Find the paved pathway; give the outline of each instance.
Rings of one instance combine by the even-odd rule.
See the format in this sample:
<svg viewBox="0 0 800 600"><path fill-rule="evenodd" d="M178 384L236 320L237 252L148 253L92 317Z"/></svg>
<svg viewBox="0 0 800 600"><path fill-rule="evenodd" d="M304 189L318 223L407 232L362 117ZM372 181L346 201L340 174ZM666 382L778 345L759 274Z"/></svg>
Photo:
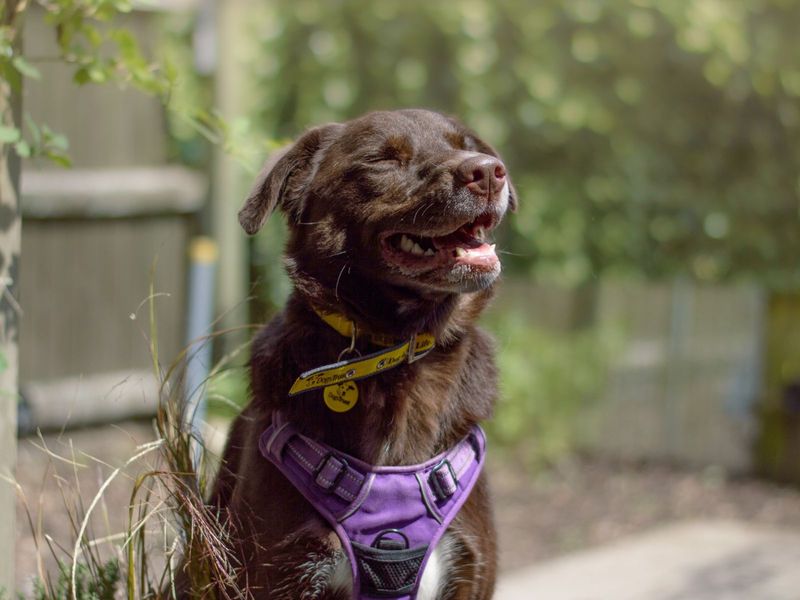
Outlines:
<svg viewBox="0 0 800 600"><path fill-rule="evenodd" d="M672 525L632 537L614 544L580 552L514 572L508 572L502 579L495 596L496 600L800 600L800 531L784 531L733 521L695 521Z"/></svg>

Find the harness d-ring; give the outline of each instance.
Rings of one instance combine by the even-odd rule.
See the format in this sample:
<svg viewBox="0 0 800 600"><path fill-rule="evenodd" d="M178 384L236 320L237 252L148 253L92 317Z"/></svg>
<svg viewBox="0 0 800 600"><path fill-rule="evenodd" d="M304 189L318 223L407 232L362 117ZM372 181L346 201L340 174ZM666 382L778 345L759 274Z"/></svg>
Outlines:
<svg viewBox="0 0 800 600"><path fill-rule="evenodd" d="M390 534L394 534L402 538L402 543L404 543L404 549L408 549L410 546L410 542L408 536L399 529L395 528L391 528L382 531L377 535L372 544L372 547L384 550L389 549L397 549L395 548L387 548L381 543L385 541L400 541L398 540L385 537Z"/></svg>

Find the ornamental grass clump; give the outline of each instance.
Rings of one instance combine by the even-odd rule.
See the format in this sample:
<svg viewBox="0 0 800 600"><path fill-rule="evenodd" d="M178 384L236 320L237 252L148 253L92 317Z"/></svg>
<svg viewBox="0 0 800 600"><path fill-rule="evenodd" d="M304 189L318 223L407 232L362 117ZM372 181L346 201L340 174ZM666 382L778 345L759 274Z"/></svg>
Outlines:
<svg viewBox="0 0 800 600"><path fill-rule="evenodd" d="M38 498L39 510L33 509L21 486L14 481L37 550L37 572L30 594L17 593L17 597L50 600L172 599L186 593L193 598L232 600L253 597L238 581L241 562L231 536L229 515L204 502L219 460L206 447L200 436L187 425L186 363L194 348L225 332L217 333L189 345L165 370L159 362L153 298L157 296L150 291L148 337L154 371L159 384L158 411L153 422L154 440L137 446L134 453L121 466L112 467L101 459L74 448L70 441L68 454L62 455L50 449L41 433L36 443L51 462L46 477L56 477L63 513L68 525L70 543L60 542L43 530L42 497ZM96 493L88 503L81 493L78 471L91 465L105 470ZM106 495L111 485L130 485L129 502L125 505L108 506ZM115 520L127 523L121 531L108 530L102 537L95 534L98 520L110 527L109 511L125 511L126 515ZM227 368L240 352L239 348L216 364L208 377L216 377ZM75 474L69 478L59 475L51 463L67 464ZM10 594L0 591L0 598L10 598Z"/></svg>

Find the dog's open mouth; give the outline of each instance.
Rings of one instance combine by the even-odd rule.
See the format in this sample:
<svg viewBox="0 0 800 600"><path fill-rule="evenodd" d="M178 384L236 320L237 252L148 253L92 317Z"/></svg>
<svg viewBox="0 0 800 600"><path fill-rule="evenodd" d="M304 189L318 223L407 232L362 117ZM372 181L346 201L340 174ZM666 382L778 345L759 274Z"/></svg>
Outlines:
<svg viewBox="0 0 800 600"><path fill-rule="evenodd" d="M382 241L384 254L388 261L403 269L424 270L447 266L465 265L476 270L493 270L499 262L495 249L495 244L489 243L488 236L496 223L493 215L486 213L473 220L444 235L436 236L428 236L403 232L396 232L385 235Z"/></svg>

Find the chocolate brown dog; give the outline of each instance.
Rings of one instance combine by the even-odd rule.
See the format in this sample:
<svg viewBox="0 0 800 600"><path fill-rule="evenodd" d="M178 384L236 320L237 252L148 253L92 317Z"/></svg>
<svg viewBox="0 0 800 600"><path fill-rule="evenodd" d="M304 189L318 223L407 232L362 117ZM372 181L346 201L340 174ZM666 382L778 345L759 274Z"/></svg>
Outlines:
<svg viewBox="0 0 800 600"><path fill-rule="evenodd" d="M372 113L344 124L331 124L311 129L265 168L238 217L247 234L255 234L276 207L286 214L289 232L285 263L294 287L285 309L256 335L251 353L252 400L233 426L211 501L234 517L245 564L239 581L256 599L345 599L365 596L353 587L350 567L339 536L306 499L264 455L258 441L278 413L307 437L372 465L408 465L424 462L456 445L478 423L490 417L497 392L492 340L474 324L490 297L501 266L489 237L508 209L516 208L516 198L504 166L494 149L454 119L422 109ZM486 599L492 597L496 567L496 544L486 480L481 476L441 540L409 597L424 599ZM435 348L424 357L357 380L357 398L349 397L346 408L329 407L320 388L289 396L299 374L343 358L381 352L394 340L407 340L422 332L435 337ZM327 314L351 326L348 334L322 319Z"/></svg>

